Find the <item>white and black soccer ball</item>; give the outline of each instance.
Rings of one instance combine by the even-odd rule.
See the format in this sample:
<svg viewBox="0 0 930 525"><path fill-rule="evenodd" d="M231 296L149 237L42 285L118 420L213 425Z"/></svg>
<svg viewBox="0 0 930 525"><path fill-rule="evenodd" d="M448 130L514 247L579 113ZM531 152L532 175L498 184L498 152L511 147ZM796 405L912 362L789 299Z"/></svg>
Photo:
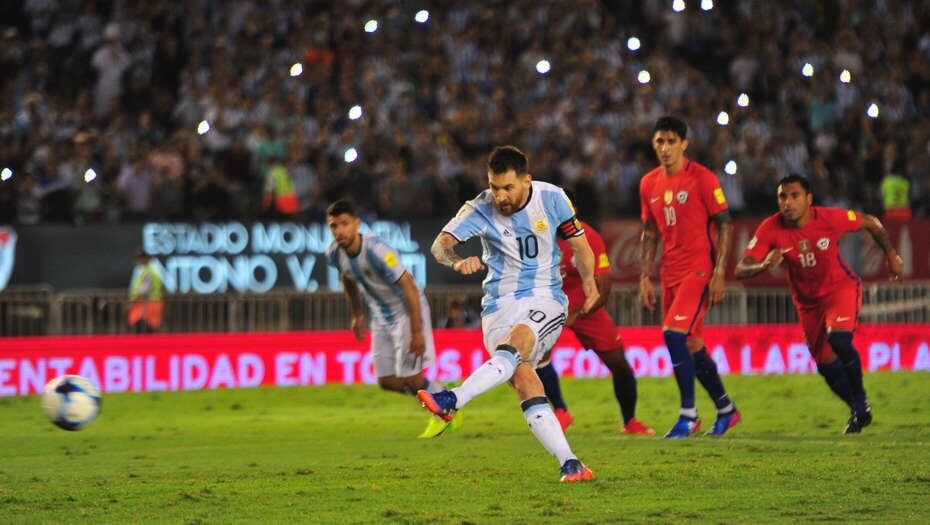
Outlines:
<svg viewBox="0 0 930 525"><path fill-rule="evenodd" d="M92 423L99 413L101 401L100 390L85 378L77 375L64 375L55 378L48 382L45 388L42 401L43 409L50 421L60 428L71 431L82 429Z"/></svg>

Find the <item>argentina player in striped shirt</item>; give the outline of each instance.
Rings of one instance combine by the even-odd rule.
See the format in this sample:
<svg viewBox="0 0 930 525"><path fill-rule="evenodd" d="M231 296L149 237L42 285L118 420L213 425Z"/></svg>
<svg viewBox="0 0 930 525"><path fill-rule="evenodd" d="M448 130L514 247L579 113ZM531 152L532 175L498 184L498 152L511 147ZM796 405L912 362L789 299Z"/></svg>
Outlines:
<svg viewBox="0 0 930 525"><path fill-rule="evenodd" d="M437 393L421 390L417 396L428 410L443 419L450 418L473 398L507 381L515 388L526 420L534 435L546 449L557 458L561 467L561 481L583 481L593 479L594 475L573 453L549 404L535 368L549 361L550 352L564 325L568 300L562 289L558 236L566 239L576 258L586 299L582 310L587 313L598 297L594 274L594 257L571 203L560 187L531 179L526 156L514 146L500 146L492 152L488 161L489 188L463 206L458 213L443 229L431 248L436 260L464 276L488 269L483 283L482 326L485 346L493 356L457 388ZM483 257L462 258L454 250L455 245L479 236L483 247Z"/></svg>
<svg viewBox="0 0 930 525"><path fill-rule="evenodd" d="M365 297L371 317L371 345L372 359L379 386L383 389L413 395L419 390L438 392L445 390L443 386L424 377L422 371L434 363L435 353L429 306L424 295L393 249L376 235L359 232L361 222L350 202L340 199L327 208L327 221L334 238L327 251L328 263L339 271L344 290L352 309L351 329L359 342L364 338L365 320L361 297ZM431 418L428 426L419 437L436 437L449 428L450 423Z"/></svg>

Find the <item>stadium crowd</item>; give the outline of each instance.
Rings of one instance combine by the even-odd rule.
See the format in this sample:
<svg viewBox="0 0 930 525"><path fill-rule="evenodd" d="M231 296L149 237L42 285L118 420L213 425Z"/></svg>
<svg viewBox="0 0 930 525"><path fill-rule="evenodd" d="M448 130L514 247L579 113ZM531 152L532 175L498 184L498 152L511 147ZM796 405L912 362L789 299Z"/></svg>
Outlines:
<svg viewBox="0 0 930 525"><path fill-rule="evenodd" d="M638 179L656 164L649 142L652 123L664 113L678 114L689 122L689 156L717 171L735 213L763 215L774 208L773 182L793 171L811 177L819 202L881 213L881 179L893 173L908 178L915 215L930 216L930 2L836 0L780 3L758 0L731 2L687 1L684 11L674 11L672 2L613 1L543 2L308 2L293 0L187 0L180 2L25 0L0 6L0 222L116 222L146 219L203 220L322 217L326 204L349 193L365 215L392 218L446 216L485 184L484 160L492 145L514 143L529 152L533 176L572 187L591 223L607 216L638 216ZM419 9L429 10L425 24L414 20ZM748 94L748 105L738 103L740 93Z"/></svg>

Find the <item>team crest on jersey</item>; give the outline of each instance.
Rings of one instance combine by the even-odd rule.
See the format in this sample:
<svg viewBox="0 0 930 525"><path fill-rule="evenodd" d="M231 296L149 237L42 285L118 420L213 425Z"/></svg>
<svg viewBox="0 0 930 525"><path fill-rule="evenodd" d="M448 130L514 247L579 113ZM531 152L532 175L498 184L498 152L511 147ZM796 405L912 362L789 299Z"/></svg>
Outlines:
<svg viewBox="0 0 930 525"><path fill-rule="evenodd" d="M808 240L804 239L798 242L798 244L800 251L805 252L809 251L810 249L810 244Z"/></svg>
<svg viewBox="0 0 930 525"><path fill-rule="evenodd" d="M673 191L669 189L665 191L664 196L664 203L669 206L672 202L673 198Z"/></svg>
<svg viewBox="0 0 930 525"><path fill-rule="evenodd" d="M684 204L687 202L688 196L688 192L683 190L679 191L676 195L676 199L679 204Z"/></svg>
<svg viewBox="0 0 930 525"><path fill-rule="evenodd" d="M825 237L821 238L817 241L817 246L820 250L824 251L828 249L830 242L828 238Z"/></svg>
<svg viewBox="0 0 930 525"><path fill-rule="evenodd" d="M534 226L534 230L538 233L542 233L546 232L547 228L547 224L545 220L541 219L539 219L535 221Z"/></svg>

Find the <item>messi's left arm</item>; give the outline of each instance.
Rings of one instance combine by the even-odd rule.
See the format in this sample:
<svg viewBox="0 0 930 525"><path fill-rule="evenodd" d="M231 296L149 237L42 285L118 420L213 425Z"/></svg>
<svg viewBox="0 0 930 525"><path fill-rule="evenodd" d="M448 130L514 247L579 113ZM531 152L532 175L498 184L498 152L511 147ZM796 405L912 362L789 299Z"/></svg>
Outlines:
<svg viewBox="0 0 930 525"><path fill-rule="evenodd" d="M728 210L725 210L711 217L718 227L717 247L716 245L717 256L714 268L709 285L709 303L712 305L722 301L725 295L725 279L726 265L729 255L731 247L732 227L732 221Z"/></svg>
<svg viewBox="0 0 930 525"><path fill-rule="evenodd" d="M885 253L889 266L889 270L892 274L892 280L900 280L903 273L903 261L892 246L887 231L876 217L868 214L862 214L861 229L866 230Z"/></svg>
<svg viewBox="0 0 930 525"><path fill-rule="evenodd" d="M592 312L599 299L598 287L594 277L595 261L593 252L583 232L581 235L574 236L566 239L574 255L576 265L582 280L584 293L586 298L581 313L586 314Z"/></svg>

